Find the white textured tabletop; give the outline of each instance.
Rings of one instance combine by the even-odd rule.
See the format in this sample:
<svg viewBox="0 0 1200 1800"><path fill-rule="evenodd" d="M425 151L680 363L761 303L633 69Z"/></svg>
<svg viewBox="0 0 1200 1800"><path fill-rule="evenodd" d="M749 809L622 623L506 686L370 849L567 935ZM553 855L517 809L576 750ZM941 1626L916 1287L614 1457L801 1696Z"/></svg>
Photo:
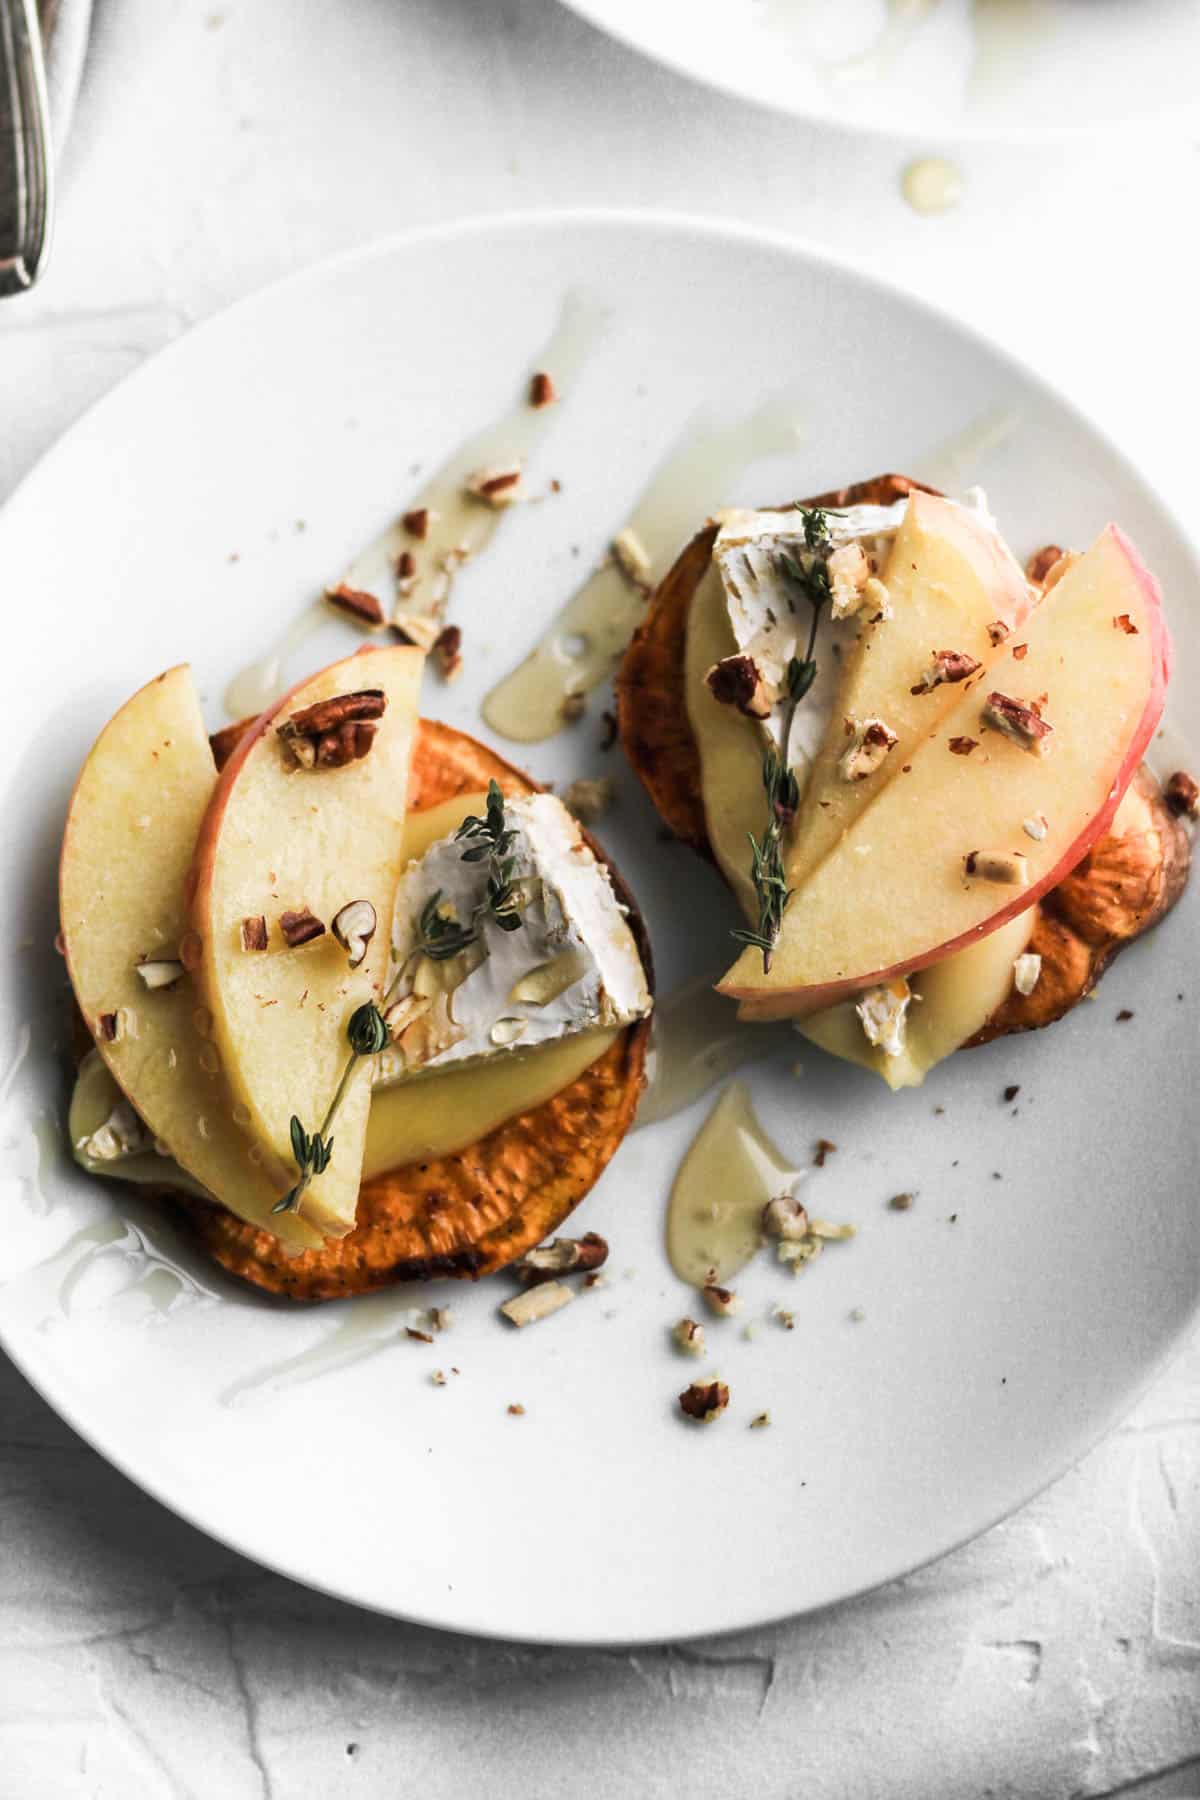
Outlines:
<svg viewBox="0 0 1200 1800"><path fill-rule="evenodd" d="M172 1518L84 1447L5 1363L0 1364L0 1795L12 1800L73 1796L268 1796L558 1794L961 1797L1200 1794L1200 1340L1084 1464L1005 1525L923 1573L837 1611L739 1638L631 1653L534 1650L457 1639L363 1615L261 1572ZM643 64L542 0L98 0L91 51L64 168L55 263L42 289L0 313L0 498L92 400L191 323L275 276L378 235L470 212L570 203L673 208L757 222L869 258L881 273L936 297L1049 373L1115 434L1186 518L1191 502L1200 365L1195 353L1200 133L968 153L962 204L934 220L905 206L897 179L908 159L943 146L860 141L752 111Z"/></svg>

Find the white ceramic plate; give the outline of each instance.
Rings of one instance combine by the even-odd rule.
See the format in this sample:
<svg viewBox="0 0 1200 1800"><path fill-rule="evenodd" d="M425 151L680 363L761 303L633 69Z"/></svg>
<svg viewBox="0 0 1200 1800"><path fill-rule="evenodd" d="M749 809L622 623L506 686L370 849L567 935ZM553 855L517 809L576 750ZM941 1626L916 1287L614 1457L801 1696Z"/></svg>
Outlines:
<svg viewBox="0 0 1200 1800"><path fill-rule="evenodd" d="M1200 13L1193 0L730 0L700 6L685 0L565 0L580 15L628 45L702 82L804 117L834 121L859 129L944 137L1022 136L1085 129L1100 129L1199 105Z"/></svg>
<svg viewBox="0 0 1200 1800"><path fill-rule="evenodd" d="M519 1335L496 1321L504 1281L452 1291L459 1325L429 1350L402 1336L411 1293L304 1312L263 1302L214 1277L154 1211L80 1177L57 1148L65 1080L62 965L53 953L55 859L66 795L87 745L122 697L156 669L190 656L217 725L222 686L405 500L413 462L431 463L509 399L571 289L609 308L607 332L559 414L535 472L564 482L554 503L515 512L458 590L468 673L453 690L430 684L429 708L478 733L481 692L528 644L606 543L651 469L700 406L729 421L794 386L808 437L795 451L749 473L727 498L777 500L890 467L946 475L933 447L1002 408L1015 429L959 475L983 480L1017 548L1085 539L1115 515L1163 578L1179 651L1175 713L1200 705L1199 570L1179 528L1107 442L1046 389L960 327L839 264L786 244L686 222L599 216L494 221L401 241L320 268L237 307L156 359L80 423L25 484L0 519L9 667L2 808L6 829L0 1029L6 1057L0 1339L53 1406L112 1461L180 1514L260 1561L358 1603L449 1627L539 1640L630 1641L721 1630L836 1601L937 1555L1016 1506L1075 1459L1124 1410L1181 1338L1200 1299L1200 1218L1195 1205L1196 897L1113 969L1098 999L1049 1033L961 1055L919 1091L898 1096L811 1050L749 1073L763 1121L800 1163L820 1135L840 1146L811 1188L823 1213L861 1228L796 1282L764 1259L739 1281L751 1319L790 1304L797 1329L709 1327L734 1404L711 1429L685 1427L674 1396L697 1371L670 1352L666 1330L690 1300L665 1263L661 1229L671 1173L706 1108L633 1134L575 1220L612 1241L612 1284ZM664 988L721 962L732 912L713 874L669 845L617 753L600 754L596 715L526 759L538 777L621 772L620 804L601 830L644 903ZM355 640L336 620L302 657L312 667ZM884 1204L902 1188L919 1195L903 1216ZM438 1389L429 1372L453 1362L462 1375Z"/></svg>

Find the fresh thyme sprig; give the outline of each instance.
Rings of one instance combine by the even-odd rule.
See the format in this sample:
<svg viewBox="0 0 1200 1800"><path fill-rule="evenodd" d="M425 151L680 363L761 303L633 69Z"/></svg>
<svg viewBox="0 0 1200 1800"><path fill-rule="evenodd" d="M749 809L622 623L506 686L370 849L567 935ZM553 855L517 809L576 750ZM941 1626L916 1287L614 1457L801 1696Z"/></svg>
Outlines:
<svg viewBox="0 0 1200 1800"><path fill-rule="evenodd" d="M470 843L462 855L463 862L488 862L486 893L466 925L441 911L442 891L438 890L424 905L418 918L418 939L381 1003L386 1010L415 960L423 955L435 961L449 960L478 941L478 921L488 913L503 930L511 932L523 926L513 880L517 861L511 851L518 835L506 825L504 797L496 781L488 783L486 817L468 816L455 836ZM291 1143L299 1180L272 1208L273 1213L294 1212L313 1177L324 1173L332 1157L334 1139L330 1134L358 1060L380 1054L391 1039L383 1010L370 1001L353 1012L346 1030L350 1053L320 1130L309 1135L296 1114L290 1120Z"/></svg>
<svg viewBox="0 0 1200 1800"><path fill-rule="evenodd" d="M506 827L503 794L494 779L489 782L485 819L470 815L461 824L456 835L459 840L470 840L470 847L462 853L464 862L487 862L487 893L484 908L501 928L510 932L520 928L522 923L512 882L516 864L511 852L517 834Z"/></svg>
<svg viewBox="0 0 1200 1800"><path fill-rule="evenodd" d="M757 896L759 917L755 928L734 929L735 940L761 951L764 974L769 971L784 912L790 896L783 856L783 838L799 807L799 787L790 765L789 747L796 711L816 679L817 669L814 653L821 614L831 595L826 563L831 546L827 509L806 507L796 502L802 521L806 548L815 553L807 565L788 552L781 552L780 565L791 583L808 602L812 613L804 658L791 657L785 673L786 700L782 718L779 750L769 745L762 764L762 783L767 802L767 822L760 838L748 833L751 850L751 878Z"/></svg>

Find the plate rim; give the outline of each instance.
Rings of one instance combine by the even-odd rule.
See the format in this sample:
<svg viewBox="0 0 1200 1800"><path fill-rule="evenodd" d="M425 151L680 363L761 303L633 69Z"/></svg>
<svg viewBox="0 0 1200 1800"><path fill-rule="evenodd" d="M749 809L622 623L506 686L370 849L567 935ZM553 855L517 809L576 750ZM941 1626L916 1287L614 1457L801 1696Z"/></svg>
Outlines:
<svg viewBox="0 0 1200 1800"><path fill-rule="evenodd" d="M518 209L466 215L440 224L389 234L309 263L239 297L152 354L84 410L26 473L0 508L0 543L9 511L19 511L41 480L53 480L58 459L116 397L153 376L159 364L182 354L196 335L215 330L243 311L285 299L292 288L327 280L358 265L455 239L578 229L680 234L719 243L744 242L774 251L815 271L831 270L925 316L931 323L984 352L995 364L1054 402L1059 411L1101 445L1122 474L1149 493L1195 567L1200 587L1200 539L1101 424L1036 365L938 302L866 266L856 258L792 233L684 211L611 207ZM402 1623L503 1643L601 1649L660 1645L726 1637L839 1607L938 1562L1026 1507L1078 1465L1134 1407L1178 1356L1200 1322L1200 1296L1155 1360L1119 1389L1096 1423L1070 1438L1043 1481L1014 1500L1005 1499L978 1523L927 1556L871 1576L836 1597L803 1606L753 1607L733 1619L674 1632L565 1634L496 1628L482 1621L399 1608L336 1587L247 1545L238 1534L210 1526L186 1502L166 1495L164 1482L133 1472L133 1458L106 1445L103 1433L85 1424L48 1370L33 1368L0 1319L0 1348L32 1388L78 1437L137 1488L191 1528L257 1566L329 1598Z"/></svg>
<svg viewBox="0 0 1200 1800"><path fill-rule="evenodd" d="M833 129L879 141L935 143L943 148L964 145L1034 145L1118 138L1130 133L1169 135L1183 124L1200 122L1200 102L1182 100L1160 110L1133 113L1111 122L1091 121L1075 124L1054 121L978 124L961 117L942 120L930 133L918 132L916 125L891 118L877 120L848 116L832 106L796 105L757 91L751 84L723 79L719 71L704 71L659 49L651 48L618 23L610 23L603 15L604 0L557 0L559 4L600 35L634 55L707 92L731 98L777 117L805 122L818 129Z"/></svg>

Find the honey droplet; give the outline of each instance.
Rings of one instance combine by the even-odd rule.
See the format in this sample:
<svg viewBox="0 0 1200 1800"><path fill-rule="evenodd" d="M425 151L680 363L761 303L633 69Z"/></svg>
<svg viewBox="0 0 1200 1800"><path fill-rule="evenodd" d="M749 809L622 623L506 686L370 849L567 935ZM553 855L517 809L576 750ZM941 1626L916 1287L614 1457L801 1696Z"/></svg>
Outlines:
<svg viewBox="0 0 1200 1800"><path fill-rule="evenodd" d="M245 1126L249 1124L251 1117L250 1109L239 1101L232 1109L232 1117L239 1126Z"/></svg>
<svg viewBox="0 0 1200 1800"><path fill-rule="evenodd" d="M194 972L199 966L202 957L203 943L199 934L194 931L187 931L179 943L179 958L188 972Z"/></svg>
<svg viewBox="0 0 1200 1800"><path fill-rule="evenodd" d="M213 1027L213 1016L207 1008L199 1007L193 1013L193 1024L198 1034L203 1038L207 1038L211 1035Z"/></svg>
<svg viewBox="0 0 1200 1800"><path fill-rule="evenodd" d="M253 1144L248 1147L247 1153L248 1159L252 1165L259 1166L263 1159L263 1154L260 1148Z"/></svg>
<svg viewBox="0 0 1200 1800"><path fill-rule="evenodd" d="M214 1075L218 1073L221 1067L219 1055L213 1045L205 1045L199 1056L199 1062L202 1069L207 1073Z"/></svg>

